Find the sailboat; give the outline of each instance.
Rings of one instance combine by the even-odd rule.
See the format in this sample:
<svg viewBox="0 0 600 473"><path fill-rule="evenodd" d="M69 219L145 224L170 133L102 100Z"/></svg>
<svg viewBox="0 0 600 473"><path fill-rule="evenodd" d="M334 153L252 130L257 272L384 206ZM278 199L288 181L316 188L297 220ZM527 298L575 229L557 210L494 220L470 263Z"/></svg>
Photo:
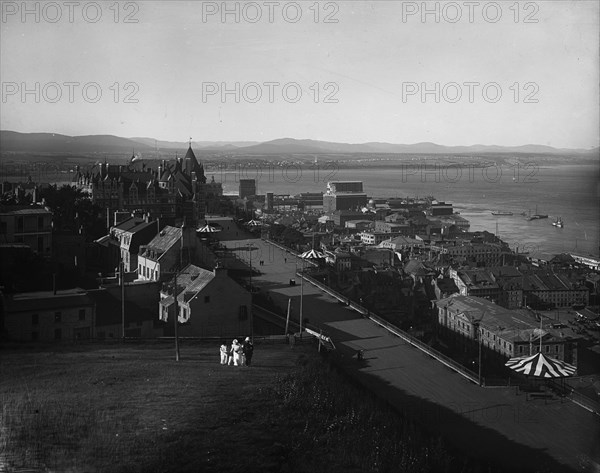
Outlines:
<svg viewBox="0 0 600 473"><path fill-rule="evenodd" d="M553 223L552 221L552 225L556 227L562 228L563 226L563 224L562 217L558 217Z"/></svg>

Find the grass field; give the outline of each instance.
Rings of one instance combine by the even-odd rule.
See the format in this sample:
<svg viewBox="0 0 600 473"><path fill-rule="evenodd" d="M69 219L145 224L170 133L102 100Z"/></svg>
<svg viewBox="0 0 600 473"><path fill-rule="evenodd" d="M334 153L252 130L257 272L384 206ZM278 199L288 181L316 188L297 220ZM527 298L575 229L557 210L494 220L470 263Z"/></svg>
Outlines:
<svg viewBox="0 0 600 473"><path fill-rule="evenodd" d="M363 389L350 382L317 353L313 346L257 345L252 367L220 366L217 347L188 343L182 346L180 363L175 362L172 345L90 345L49 349L0 351L0 392L2 407L0 422L0 472L28 468L32 471L87 472L251 472L255 471L344 472L392 471L406 472L429 471L489 471L448 453L439 439L428 438L414 425Z"/></svg>

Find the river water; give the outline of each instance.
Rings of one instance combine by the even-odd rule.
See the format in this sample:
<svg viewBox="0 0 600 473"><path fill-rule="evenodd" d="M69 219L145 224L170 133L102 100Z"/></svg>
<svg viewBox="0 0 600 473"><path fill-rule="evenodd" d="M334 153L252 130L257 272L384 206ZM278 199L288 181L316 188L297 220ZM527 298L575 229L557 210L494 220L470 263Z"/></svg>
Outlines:
<svg viewBox="0 0 600 473"><path fill-rule="evenodd" d="M431 195L441 201L451 202L459 213L470 221L472 231L483 230L496 233L513 248L529 252L531 257L547 259L555 254L566 252L598 256L599 252L600 216L599 191L600 173L598 164L509 165L481 168L453 165L444 167L433 165L422 167L392 166L370 166L365 163L365 167L336 169L322 165L317 173L314 166L290 168L283 172L277 167L257 173L249 171L243 173L242 178L257 178L257 193L291 194L324 191L328 180L362 180L365 192L372 197L410 197ZM240 172L215 175L215 180L223 182L225 193L236 193ZM527 221L523 214L537 213L549 215L547 219ZM494 216L490 213L496 210L512 212L513 216ZM551 224L558 217L563 217L564 228L557 228Z"/></svg>

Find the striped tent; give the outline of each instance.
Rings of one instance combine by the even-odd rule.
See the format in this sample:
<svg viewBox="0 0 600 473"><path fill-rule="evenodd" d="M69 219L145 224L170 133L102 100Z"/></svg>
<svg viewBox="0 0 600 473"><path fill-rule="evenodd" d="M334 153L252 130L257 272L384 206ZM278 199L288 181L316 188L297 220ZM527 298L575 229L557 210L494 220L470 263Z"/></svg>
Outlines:
<svg viewBox="0 0 600 473"><path fill-rule="evenodd" d="M205 225L201 227L196 230L197 233L214 233L219 232L222 230L220 228L214 227L208 224Z"/></svg>
<svg viewBox="0 0 600 473"><path fill-rule="evenodd" d="M517 372L528 376L532 376L542 378L562 378L575 375L576 371L576 367L565 362L544 356L541 352L537 354L525 357L518 357L509 359L504 365Z"/></svg>
<svg viewBox="0 0 600 473"><path fill-rule="evenodd" d="M313 249L310 250L305 252L298 256L301 258L306 259L324 259L326 256L324 254L317 251Z"/></svg>

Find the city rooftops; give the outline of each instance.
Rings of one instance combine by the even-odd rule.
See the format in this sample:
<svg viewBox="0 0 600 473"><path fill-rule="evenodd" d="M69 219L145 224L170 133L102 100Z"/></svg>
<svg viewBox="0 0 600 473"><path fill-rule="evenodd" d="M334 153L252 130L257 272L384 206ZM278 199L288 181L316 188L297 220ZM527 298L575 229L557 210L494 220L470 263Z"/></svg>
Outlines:
<svg viewBox="0 0 600 473"><path fill-rule="evenodd" d="M540 334L544 338L548 335L556 339L565 338L574 338L572 332L567 329L560 330L548 328L543 328L540 332L539 323L533 319L523 310L510 310L502 307L486 299L474 296L466 296L455 294L434 303L437 307L446 308L454 314L463 314L470 322L475 324L479 323L482 328L501 335L505 340L520 341L530 340L530 337L539 338Z"/></svg>

